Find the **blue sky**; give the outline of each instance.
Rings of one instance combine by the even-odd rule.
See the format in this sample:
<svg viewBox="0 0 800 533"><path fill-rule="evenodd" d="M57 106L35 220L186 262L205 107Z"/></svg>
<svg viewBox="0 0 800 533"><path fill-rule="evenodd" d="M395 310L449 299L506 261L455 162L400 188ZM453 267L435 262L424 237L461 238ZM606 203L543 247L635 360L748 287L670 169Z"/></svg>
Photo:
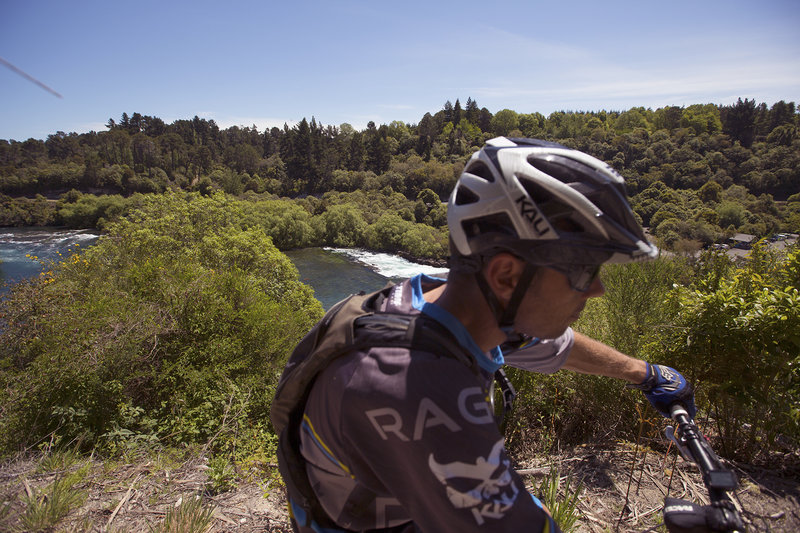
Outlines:
<svg viewBox="0 0 800 533"><path fill-rule="evenodd" d="M793 0L604 1L392 1L168 1L0 0L0 56L62 95L60 99L0 64L0 139L44 138L57 131L104 131L108 119L135 112L171 121L198 116L216 121L222 127L255 124L259 130L312 117L324 124L349 123L360 130L371 120L379 124L398 120L416 124L426 112L435 113L448 100L465 104L469 96L494 113L505 108L524 113L569 110L595 111L703 103L730 104L740 97L770 104L780 100L800 102L800 7Z"/></svg>

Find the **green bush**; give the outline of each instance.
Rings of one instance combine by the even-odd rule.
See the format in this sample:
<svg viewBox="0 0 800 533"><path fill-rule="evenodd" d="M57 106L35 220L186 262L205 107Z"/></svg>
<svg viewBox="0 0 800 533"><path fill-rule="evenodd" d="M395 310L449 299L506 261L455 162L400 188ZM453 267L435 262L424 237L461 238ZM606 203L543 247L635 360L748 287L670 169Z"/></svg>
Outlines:
<svg viewBox="0 0 800 533"><path fill-rule="evenodd" d="M323 213L313 219L313 224L325 243L333 246L346 247L356 247L364 245L363 234L367 224L358 208L351 204L341 204L332 206Z"/></svg>
<svg viewBox="0 0 800 533"><path fill-rule="evenodd" d="M549 510L552 517L563 533L568 533L575 530L575 525L580 515L577 509L579 498L583 489L583 481L578 481L575 489L571 490L572 478L571 474L566 477L565 489L561 490L561 478L558 466L552 465L549 475L542 480L537 491L541 501ZM563 496L558 493L563 492Z"/></svg>
<svg viewBox="0 0 800 533"><path fill-rule="evenodd" d="M369 249L378 250L384 250L390 252L396 252L402 250L402 241L404 234L410 231L414 227L414 223L405 220L395 213L385 213L373 224L368 227L365 234L365 244Z"/></svg>
<svg viewBox="0 0 800 533"><path fill-rule="evenodd" d="M782 256L760 245L753 249L747 262L738 268L713 255L707 255L693 287L676 287L670 298L678 310L674 327L665 334L654 351L664 351L666 359L671 365L681 369L696 385L699 405L718 427L724 453L730 457L753 460L787 446L796 447L800 439L800 325L800 252L797 248Z"/></svg>
<svg viewBox="0 0 800 533"><path fill-rule="evenodd" d="M95 246L56 265L36 280L16 286L9 298L2 302L0 333L0 378L3 386L0 449L4 454L32 444L52 433L65 441L79 438L85 446L102 445L118 447L122 440L155 436L170 442L203 442L219 432L221 424L240 424L266 417L276 379L291 348L323 313L310 288L300 283L295 267L274 245L262 229L242 227L243 213L236 202L222 195L171 194L143 197L141 207L111 226Z"/></svg>
<svg viewBox="0 0 800 533"><path fill-rule="evenodd" d="M0 194L0 226L44 226L53 224L56 217L56 210L54 205L38 194L35 199L21 198L13 198Z"/></svg>
<svg viewBox="0 0 800 533"><path fill-rule="evenodd" d="M255 226L260 226L272 239L275 246L282 250L318 246L320 242L319 237L312 225L312 215L297 203L287 200L259 200L250 202L241 202L241 207L247 213L248 223Z"/></svg>
<svg viewBox="0 0 800 533"><path fill-rule="evenodd" d="M102 228L105 221L117 219L129 210L131 206L138 204L143 196L138 194L126 199L119 195L96 196L87 194L82 196L79 192L77 197L70 195L60 201L56 218L58 224L73 228Z"/></svg>

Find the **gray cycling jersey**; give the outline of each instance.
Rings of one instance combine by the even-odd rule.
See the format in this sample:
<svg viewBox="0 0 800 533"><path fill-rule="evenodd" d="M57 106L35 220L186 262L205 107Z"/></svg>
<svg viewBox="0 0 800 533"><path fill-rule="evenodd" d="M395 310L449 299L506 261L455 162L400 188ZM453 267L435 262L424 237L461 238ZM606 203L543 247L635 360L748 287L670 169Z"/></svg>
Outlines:
<svg viewBox="0 0 800 533"><path fill-rule="evenodd" d="M324 510L345 530L360 531L391 528L395 531L422 531L430 533L462 533L472 531L557 531L557 527L543 511L538 501L526 492L523 481L512 468L487 398L493 374L505 361L498 349L486 354L481 352L460 322L442 308L425 302L421 295L444 281L419 275L395 287L383 304L383 311L410 314L425 312L446 326L479 363L479 374L449 355L399 348L377 348L354 352L334 361L318 378L310 393L301 428L301 452L308 462L308 477ZM571 330L558 339L540 343L510 355L505 363L535 371L554 372L564 363L573 342Z"/></svg>

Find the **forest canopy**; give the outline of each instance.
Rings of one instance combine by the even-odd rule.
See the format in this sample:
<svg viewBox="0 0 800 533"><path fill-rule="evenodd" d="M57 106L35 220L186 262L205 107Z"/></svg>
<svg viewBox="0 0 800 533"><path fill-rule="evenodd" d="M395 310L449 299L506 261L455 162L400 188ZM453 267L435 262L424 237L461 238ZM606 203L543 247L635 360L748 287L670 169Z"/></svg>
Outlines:
<svg viewBox="0 0 800 533"><path fill-rule="evenodd" d="M766 237L778 232L797 232L800 225L800 139L797 135L798 113L794 102L781 101L769 106L746 99L731 105L700 104L649 109L638 107L624 111L520 113L507 108L493 113L468 97L466 104L446 102L439 112L425 114L418 123L369 124L360 132L348 124L325 126L313 119L260 132L256 126L220 129L214 121L198 118L165 123L161 118L135 113L108 120L107 131L81 134L56 132L44 140L0 140L0 225L64 225L74 227L99 227L126 211L135 195L177 190L194 191L206 195L219 190L234 196L295 202L319 221L299 239L284 239L280 246L292 247L319 243L368 246L391 250L406 249L396 238L405 223L431 227L427 231L446 235L444 211L439 203L446 199L467 157L488 139L498 135L534 137L555 141L587 152L607 162L624 175L635 212L666 249L696 248L722 242L736 232ZM343 200L342 194L366 194L372 198L379 192L385 197L402 196L406 203L394 201L397 216L375 228L362 202ZM332 214L322 211L336 204Z"/></svg>

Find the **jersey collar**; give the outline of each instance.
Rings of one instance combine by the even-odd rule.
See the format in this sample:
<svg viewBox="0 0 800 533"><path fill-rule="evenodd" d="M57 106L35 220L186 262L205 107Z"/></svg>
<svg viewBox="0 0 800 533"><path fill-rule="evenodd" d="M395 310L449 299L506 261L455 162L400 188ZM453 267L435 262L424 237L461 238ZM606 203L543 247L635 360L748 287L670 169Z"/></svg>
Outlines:
<svg viewBox="0 0 800 533"><path fill-rule="evenodd" d="M482 351L462 323L448 311L436 304L425 301L422 288L423 284L433 284L445 282L444 280L428 276L424 274L418 274L409 280L412 291L412 304L414 308L438 321L443 325L455 336L459 343L473 355L481 368L492 374L504 364L502 352L496 347L487 353Z"/></svg>

